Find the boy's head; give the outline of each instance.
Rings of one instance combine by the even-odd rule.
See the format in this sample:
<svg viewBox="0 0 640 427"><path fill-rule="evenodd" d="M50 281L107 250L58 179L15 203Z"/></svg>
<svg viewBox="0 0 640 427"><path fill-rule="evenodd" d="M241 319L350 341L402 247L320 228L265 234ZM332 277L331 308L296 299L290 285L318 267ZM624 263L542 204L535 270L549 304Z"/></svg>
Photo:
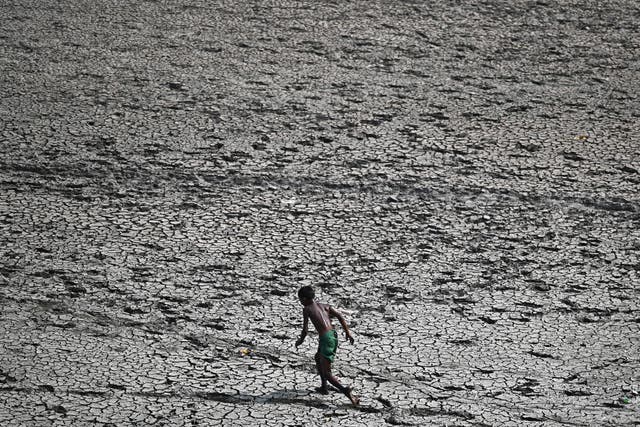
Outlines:
<svg viewBox="0 0 640 427"><path fill-rule="evenodd" d="M315 292L311 286L304 286L299 289L298 294L299 299L302 304L304 305L308 304L312 302L315 296Z"/></svg>

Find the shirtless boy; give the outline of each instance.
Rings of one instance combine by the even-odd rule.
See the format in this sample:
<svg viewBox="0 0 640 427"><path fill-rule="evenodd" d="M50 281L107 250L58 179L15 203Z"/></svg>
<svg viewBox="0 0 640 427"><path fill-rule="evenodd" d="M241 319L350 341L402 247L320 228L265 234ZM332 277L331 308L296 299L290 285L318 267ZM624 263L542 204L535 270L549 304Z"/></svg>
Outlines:
<svg viewBox="0 0 640 427"><path fill-rule="evenodd" d="M332 316L337 318L343 329L346 337L352 345L354 340L343 316L336 310L327 304L319 303L314 300L315 294L312 286L305 286L299 289L298 294L299 299L304 307L303 312L303 326L300 338L295 342L296 348L303 343L308 331L308 321L311 320L319 335L319 345L318 350L315 356L316 366L321 379L321 387L315 389L322 394L327 394L328 390L327 381L333 386L348 397L354 405L358 405L359 399L353 395L351 387L344 387L331 372L331 365L335 356L338 344L337 332L333 328L331 321Z"/></svg>

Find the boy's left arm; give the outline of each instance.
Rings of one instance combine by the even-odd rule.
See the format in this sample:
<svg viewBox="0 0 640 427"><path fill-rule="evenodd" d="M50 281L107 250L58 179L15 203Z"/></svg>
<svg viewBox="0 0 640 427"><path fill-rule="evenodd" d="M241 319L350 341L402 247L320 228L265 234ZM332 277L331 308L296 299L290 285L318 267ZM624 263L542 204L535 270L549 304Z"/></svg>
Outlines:
<svg viewBox="0 0 640 427"><path fill-rule="evenodd" d="M349 340L352 345L354 343L354 339L346 322L344 318L341 313L332 307L329 307L329 312L331 317L333 317L337 318L341 325L345 333L345 338Z"/></svg>

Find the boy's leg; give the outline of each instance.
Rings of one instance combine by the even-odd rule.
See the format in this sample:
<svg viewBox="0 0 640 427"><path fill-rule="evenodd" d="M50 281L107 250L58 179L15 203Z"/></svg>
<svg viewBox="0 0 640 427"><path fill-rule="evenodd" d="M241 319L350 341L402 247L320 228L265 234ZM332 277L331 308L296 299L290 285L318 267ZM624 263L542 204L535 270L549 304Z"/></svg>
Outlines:
<svg viewBox="0 0 640 427"><path fill-rule="evenodd" d="M315 356L316 367L321 380L321 386L315 390L322 394L328 394L327 385L327 379L321 365L321 359L324 359L320 354L318 351Z"/></svg>
<svg viewBox="0 0 640 427"><path fill-rule="evenodd" d="M341 384L336 377L333 376L331 372L331 362L324 357L319 357L319 365L323 375L325 379L341 392L347 396L351 401L354 405L358 405L359 399L352 394L352 390L350 387L346 387Z"/></svg>

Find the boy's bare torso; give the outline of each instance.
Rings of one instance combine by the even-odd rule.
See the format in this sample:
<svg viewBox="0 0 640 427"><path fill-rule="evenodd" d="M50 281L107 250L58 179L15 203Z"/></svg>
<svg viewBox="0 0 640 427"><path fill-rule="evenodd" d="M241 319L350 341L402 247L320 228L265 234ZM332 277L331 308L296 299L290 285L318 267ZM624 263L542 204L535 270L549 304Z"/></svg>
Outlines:
<svg viewBox="0 0 640 427"><path fill-rule="evenodd" d="M330 317L331 317L331 310L329 305L321 303L315 302L304 307L303 313L307 315L310 319L317 331L320 336L333 329Z"/></svg>

